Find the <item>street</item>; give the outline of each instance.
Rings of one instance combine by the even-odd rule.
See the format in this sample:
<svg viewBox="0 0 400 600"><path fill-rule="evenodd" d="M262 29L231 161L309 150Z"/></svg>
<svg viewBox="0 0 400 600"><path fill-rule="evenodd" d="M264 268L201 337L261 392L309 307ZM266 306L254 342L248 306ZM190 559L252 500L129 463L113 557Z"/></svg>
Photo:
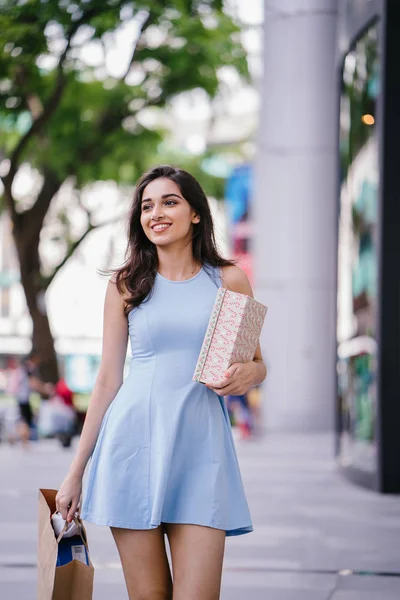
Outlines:
<svg viewBox="0 0 400 600"><path fill-rule="evenodd" d="M221 600L398 600L400 593L400 499L394 496L381 496L348 483L337 472L332 458L333 440L330 435L268 436L261 441L237 442L238 453L255 529L253 533L235 538L227 538ZM36 591L37 488L58 488L72 457L72 450L62 450L54 440L32 444L28 453L20 447L0 446L0 600L35 600ZM94 600L126 600L127 596L116 550L108 529L87 524L92 560L96 568Z"/></svg>

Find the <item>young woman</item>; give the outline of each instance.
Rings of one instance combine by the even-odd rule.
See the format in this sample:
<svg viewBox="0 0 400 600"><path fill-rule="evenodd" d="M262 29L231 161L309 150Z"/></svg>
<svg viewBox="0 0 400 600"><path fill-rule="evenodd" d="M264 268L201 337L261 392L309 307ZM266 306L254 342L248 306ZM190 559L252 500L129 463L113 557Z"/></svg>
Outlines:
<svg viewBox="0 0 400 600"><path fill-rule="evenodd" d="M143 175L136 187L129 222L127 262L110 280L105 299L102 361L76 455L56 498L57 508L69 521L79 506L84 469L91 455L91 461L81 509L83 519L110 527L120 555L130 600L215 600L219 599L225 537L252 532L252 525L243 488L227 413L222 396L244 394L251 386L260 384L267 375L259 347L252 362L231 365L222 380L213 387L194 382L192 377L217 291L220 286L252 296L252 290L243 271L220 256L216 248L211 214L206 196L196 180L183 170L162 165ZM129 375L121 382L129 336L132 357ZM173 585L165 548L164 532L168 538L172 559Z"/></svg>

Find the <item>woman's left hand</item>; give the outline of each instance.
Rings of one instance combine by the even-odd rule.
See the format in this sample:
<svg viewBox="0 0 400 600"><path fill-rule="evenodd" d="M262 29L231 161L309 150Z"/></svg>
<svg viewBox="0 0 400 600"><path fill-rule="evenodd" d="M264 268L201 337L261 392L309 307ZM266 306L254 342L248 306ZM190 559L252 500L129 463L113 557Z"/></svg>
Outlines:
<svg viewBox="0 0 400 600"><path fill-rule="evenodd" d="M219 396L236 395L244 395L254 383L256 368L254 361L250 361L245 363L234 363L226 370L224 379L214 383L207 383L206 386L214 390Z"/></svg>

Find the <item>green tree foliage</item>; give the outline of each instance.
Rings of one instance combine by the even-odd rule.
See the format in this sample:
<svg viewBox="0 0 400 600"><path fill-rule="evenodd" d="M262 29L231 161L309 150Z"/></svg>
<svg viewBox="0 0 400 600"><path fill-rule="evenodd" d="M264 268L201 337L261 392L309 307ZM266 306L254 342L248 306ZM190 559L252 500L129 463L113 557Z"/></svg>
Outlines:
<svg viewBox="0 0 400 600"><path fill-rule="evenodd" d="M99 180L111 179L123 184L132 184L140 173L158 159L157 149L166 132L146 125L145 111L163 110L174 97L181 93L200 88L211 98L218 93L218 69L229 65L244 78L248 76L245 52L240 43L238 27L223 10L222 0L20 0L0 1L0 157L3 161L1 175L3 186L2 205L8 210L13 222L13 232L20 264L21 279L33 324L33 343L41 353L47 377L53 380L57 375L54 346L43 301L44 294L55 275L90 231L98 225L90 211L86 209L87 229L79 238L74 238L68 225L68 214L59 213L65 232L65 254L50 274L44 271L39 249L40 235L51 204L65 181L72 181L78 193L86 185ZM22 163L28 163L40 176L41 186L28 207L15 197L15 178ZM125 62L117 73L109 68L110 54L115 43L124 43Z"/></svg>

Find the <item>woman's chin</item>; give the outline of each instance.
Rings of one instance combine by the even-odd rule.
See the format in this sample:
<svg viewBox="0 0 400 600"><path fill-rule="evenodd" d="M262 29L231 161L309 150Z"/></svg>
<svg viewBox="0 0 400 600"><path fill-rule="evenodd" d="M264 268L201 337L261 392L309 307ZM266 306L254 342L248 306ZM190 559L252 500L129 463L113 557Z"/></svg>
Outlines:
<svg viewBox="0 0 400 600"><path fill-rule="evenodd" d="M163 239L159 238L157 239L153 239L152 242L157 246L163 246L171 244L175 240L167 239Z"/></svg>

